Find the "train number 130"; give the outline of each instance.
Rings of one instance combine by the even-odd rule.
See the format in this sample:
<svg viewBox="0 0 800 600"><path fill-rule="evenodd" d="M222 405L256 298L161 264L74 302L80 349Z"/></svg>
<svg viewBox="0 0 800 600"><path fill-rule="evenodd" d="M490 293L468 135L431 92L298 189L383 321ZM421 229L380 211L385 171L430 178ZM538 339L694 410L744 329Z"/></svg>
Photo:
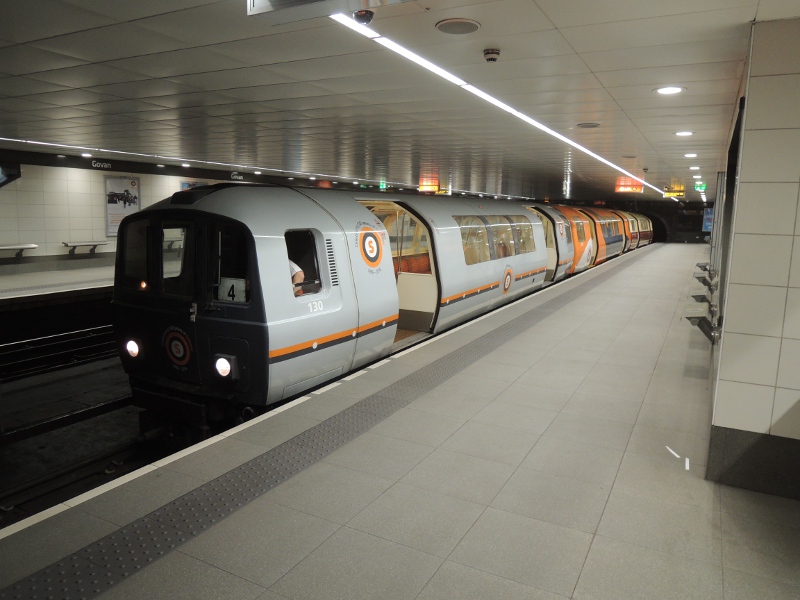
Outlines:
<svg viewBox="0 0 800 600"><path fill-rule="evenodd" d="M320 301L313 301L308 304L310 312L315 312L322 311L323 309L323 303Z"/></svg>

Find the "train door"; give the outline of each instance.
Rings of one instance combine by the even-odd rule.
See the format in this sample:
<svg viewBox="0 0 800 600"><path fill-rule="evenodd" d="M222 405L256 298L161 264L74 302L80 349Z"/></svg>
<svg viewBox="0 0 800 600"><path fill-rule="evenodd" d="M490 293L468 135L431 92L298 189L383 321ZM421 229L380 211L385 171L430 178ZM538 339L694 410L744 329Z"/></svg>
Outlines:
<svg viewBox="0 0 800 600"><path fill-rule="evenodd" d="M606 260L606 254L605 241L600 230L603 221L588 211L578 210L588 221L588 229L591 236L593 252L592 253L591 264L596 265L600 264Z"/></svg>
<svg viewBox="0 0 800 600"><path fill-rule="evenodd" d="M558 250L556 242L554 225L549 215L530 206L526 206L525 208L540 217L544 230L547 254L547 263L545 279L546 282L553 282L558 268Z"/></svg>
<svg viewBox="0 0 800 600"><path fill-rule="evenodd" d="M439 299L439 288L435 272L435 262L433 258L430 233L425 223L419 219L401 204L388 201L359 201L380 220L388 232L399 302L399 318L395 341L399 341L417 332L432 332Z"/></svg>
<svg viewBox="0 0 800 600"><path fill-rule="evenodd" d="M161 335L166 358L160 364L169 371L170 376L192 383L201 383L200 368L206 357L200 356L203 347L198 343L196 317L202 301L195 292L199 287L197 266L200 262L198 255L198 239L202 239L202 229L197 221L183 218L174 218L156 222L156 241L160 247L154 257L158 263L156 272L160 274L160 280L157 285L160 296L159 308L164 309L163 314L169 315L168 322L155 324L157 328L164 331ZM153 314L155 321L160 320Z"/></svg>
<svg viewBox="0 0 800 600"><path fill-rule="evenodd" d="M589 246L590 252L589 261L589 265L599 264L598 259L600 252L597 229L595 220L579 209L578 212L582 218L582 222L586 237L590 240Z"/></svg>

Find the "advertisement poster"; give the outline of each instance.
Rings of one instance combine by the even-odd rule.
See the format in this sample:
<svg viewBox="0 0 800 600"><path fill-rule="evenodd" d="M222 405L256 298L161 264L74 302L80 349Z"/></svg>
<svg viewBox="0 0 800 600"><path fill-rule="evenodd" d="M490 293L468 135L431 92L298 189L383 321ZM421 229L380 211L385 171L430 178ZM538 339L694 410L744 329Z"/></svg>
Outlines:
<svg viewBox="0 0 800 600"><path fill-rule="evenodd" d="M705 208L704 211L703 225L702 232L711 232L713 225L713 208Z"/></svg>
<svg viewBox="0 0 800 600"><path fill-rule="evenodd" d="M140 179L136 177L109 177L105 177L105 185L107 201L106 205L107 236L116 236L120 222L125 216L139 211L141 207L140 198Z"/></svg>
<svg viewBox="0 0 800 600"><path fill-rule="evenodd" d="M180 185L181 185L181 190L185 190L190 189L195 187L204 186L208 183L204 181L182 181Z"/></svg>

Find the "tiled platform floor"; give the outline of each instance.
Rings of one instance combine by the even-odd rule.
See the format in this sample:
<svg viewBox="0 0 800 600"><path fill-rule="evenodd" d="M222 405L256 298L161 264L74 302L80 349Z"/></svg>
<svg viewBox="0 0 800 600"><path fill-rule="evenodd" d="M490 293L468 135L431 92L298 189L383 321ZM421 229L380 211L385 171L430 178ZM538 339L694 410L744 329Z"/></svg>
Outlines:
<svg viewBox="0 0 800 600"><path fill-rule="evenodd" d="M102 598L418 599L703 599L800 598L800 503L714 484L703 479L710 414L708 341L682 317L695 263L707 259L707 246L673 245L652 248L626 267L624 257L591 272L589 278L611 269L613 276L330 455L103 594ZM246 461L578 283L574 281L553 288L401 356L251 426L233 431L198 452L152 466L143 476L99 496L75 499L66 510L0 541L0 590Z"/></svg>

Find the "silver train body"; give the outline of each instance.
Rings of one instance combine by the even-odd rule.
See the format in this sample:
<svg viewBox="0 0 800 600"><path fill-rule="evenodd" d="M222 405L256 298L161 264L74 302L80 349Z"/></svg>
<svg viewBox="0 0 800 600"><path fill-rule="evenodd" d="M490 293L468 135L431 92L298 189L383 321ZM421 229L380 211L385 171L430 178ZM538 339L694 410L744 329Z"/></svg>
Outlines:
<svg viewBox="0 0 800 600"><path fill-rule="evenodd" d="M260 407L284 400L388 355L402 340L419 333L436 334L569 275L573 262L570 221L555 208L497 201L280 187L223 184L184 191L124 219L119 230L114 298L115 330L124 367L129 374L136 404L190 421L215 420L242 406ZM293 284L290 264L302 269L302 284Z"/></svg>

